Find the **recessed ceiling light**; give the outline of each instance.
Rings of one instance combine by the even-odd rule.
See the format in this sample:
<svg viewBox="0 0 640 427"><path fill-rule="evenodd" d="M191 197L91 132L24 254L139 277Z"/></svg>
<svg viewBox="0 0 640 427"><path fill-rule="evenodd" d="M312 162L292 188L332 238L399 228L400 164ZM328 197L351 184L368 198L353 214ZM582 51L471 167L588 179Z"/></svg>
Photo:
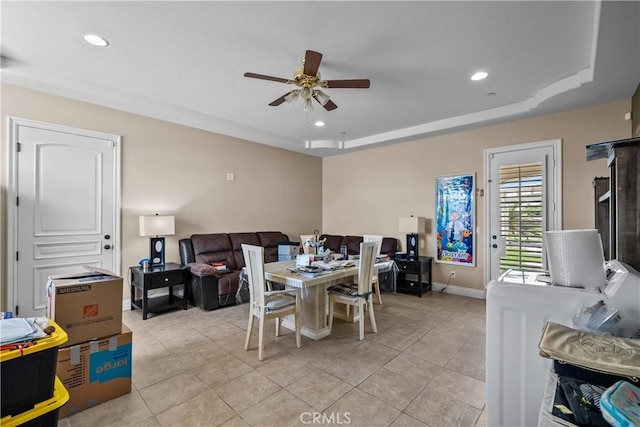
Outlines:
<svg viewBox="0 0 640 427"><path fill-rule="evenodd" d="M87 34L85 35L84 36L84 40L91 44L95 46L101 47L105 47L109 45L108 41L102 37L94 34Z"/></svg>
<svg viewBox="0 0 640 427"><path fill-rule="evenodd" d="M314 123L314 125L318 127L322 127L326 125L325 124L324 122L319 120Z"/></svg>
<svg viewBox="0 0 640 427"><path fill-rule="evenodd" d="M478 71L471 76L471 80L476 81L482 80L488 77L488 73L483 71Z"/></svg>

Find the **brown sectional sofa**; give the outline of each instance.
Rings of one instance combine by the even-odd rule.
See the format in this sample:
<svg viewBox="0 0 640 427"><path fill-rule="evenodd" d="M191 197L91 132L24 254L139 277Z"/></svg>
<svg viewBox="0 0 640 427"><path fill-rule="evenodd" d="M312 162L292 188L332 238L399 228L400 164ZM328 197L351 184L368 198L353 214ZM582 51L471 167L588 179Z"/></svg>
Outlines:
<svg viewBox="0 0 640 427"><path fill-rule="evenodd" d="M278 245L283 242L289 242L288 236L280 232L268 231L262 232L196 234L187 239L180 239L179 244L180 255L182 264L189 267L191 274L190 281L187 292L190 302L204 310L211 310L236 303L236 294L238 290L240 274L245 265L241 244L248 244L265 247L265 262L273 262L278 260ZM223 273L210 265L215 262L224 263L229 270ZM244 303L249 300L248 290L242 290L239 295Z"/></svg>
<svg viewBox="0 0 640 427"><path fill-rule="evenodd" d="M363 240L363 236L347 236L337 235L321 234L319 240L326 239L323 245L325 249L327 248L334 252L340 253L340 249L342 245L347 245L347 250L349 255L355 255L359 254L361 244ZM380 254L387 254L391 256L397 252L398 252L398 240L394 238L384 237L383 239Z"/></svg>

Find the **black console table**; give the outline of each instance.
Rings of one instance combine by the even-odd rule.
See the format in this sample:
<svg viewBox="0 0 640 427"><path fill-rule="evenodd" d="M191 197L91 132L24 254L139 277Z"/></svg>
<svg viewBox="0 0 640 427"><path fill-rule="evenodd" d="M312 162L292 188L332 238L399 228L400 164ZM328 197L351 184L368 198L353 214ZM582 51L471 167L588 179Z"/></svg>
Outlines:
<svg viewBox="0 0 640 427"><path fill-rule="evenodd" d="M187 272L189 271L187 268L176 263L167 263L163 266L150 267L149 271L143 271L143 268L139 266L131 267L131 309L142 309L142 318L146 321L148 313L152 313L181 307L186 311L187 305L186 284L188 280ZM152 289L160 289L163 288L168 288L168 295L149 297L147 292ZM182 298L174 294L173 287L179 285L184 286L184 293ZM136 298L136 287L141 291L141 298Z"/></svg>
<svg viewBox="0 0 640 427"><path fill-rule="evenodd" d="M396 254L393 259L398 267L397 290L399 292L415 294L421 297L423 293L432 290L432 265L433 257L421 256L416 259L407 258L406 254ZM417 276L417 280L412 281L407 279L407 275L412 275ZM428 274L428 282L423 282L423 275Z"/></svg>

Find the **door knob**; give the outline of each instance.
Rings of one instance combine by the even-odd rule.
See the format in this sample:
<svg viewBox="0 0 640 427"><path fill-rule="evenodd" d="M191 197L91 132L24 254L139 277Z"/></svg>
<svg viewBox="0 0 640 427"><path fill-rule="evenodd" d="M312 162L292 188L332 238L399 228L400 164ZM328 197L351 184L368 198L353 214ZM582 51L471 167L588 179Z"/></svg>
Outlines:
<svg viewBox="0 0 640 427"><path fill-rule="evenodd" d="M492 248L498 248L498 245L496 244L492 244Z"/></svg>
<svg viewBox="0 0 640 427"><path fill-rule="evenodd" d="M111 236L107 234L103 237L107 240L108 240L112 237Z"/></svg>
<svg viewBox="0 0 640 427"><path fill-rule="evenodd" d="M105 245L104 244L104 249L107 250L111 249L111 245L107 245L109 244Z"/></svg>

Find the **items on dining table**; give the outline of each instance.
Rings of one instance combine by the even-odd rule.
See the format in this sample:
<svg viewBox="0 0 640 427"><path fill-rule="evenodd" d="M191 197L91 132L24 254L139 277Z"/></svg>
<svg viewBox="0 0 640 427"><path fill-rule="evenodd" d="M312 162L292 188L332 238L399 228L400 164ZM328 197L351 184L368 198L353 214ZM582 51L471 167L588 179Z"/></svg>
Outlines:
<svg viewBox="0 0 640 427"><path fill-rule="evenodd" d="M296 263L296 268L289 268L288 270L292 272L315 277L315 276L325 274L346 268L355 266L356 262L352 260L333 260L328 262L323 260L311 261L311 264L307 264L307 261L303 259L301 263ZM308 257L313 258L313 254Z"/></svg>

